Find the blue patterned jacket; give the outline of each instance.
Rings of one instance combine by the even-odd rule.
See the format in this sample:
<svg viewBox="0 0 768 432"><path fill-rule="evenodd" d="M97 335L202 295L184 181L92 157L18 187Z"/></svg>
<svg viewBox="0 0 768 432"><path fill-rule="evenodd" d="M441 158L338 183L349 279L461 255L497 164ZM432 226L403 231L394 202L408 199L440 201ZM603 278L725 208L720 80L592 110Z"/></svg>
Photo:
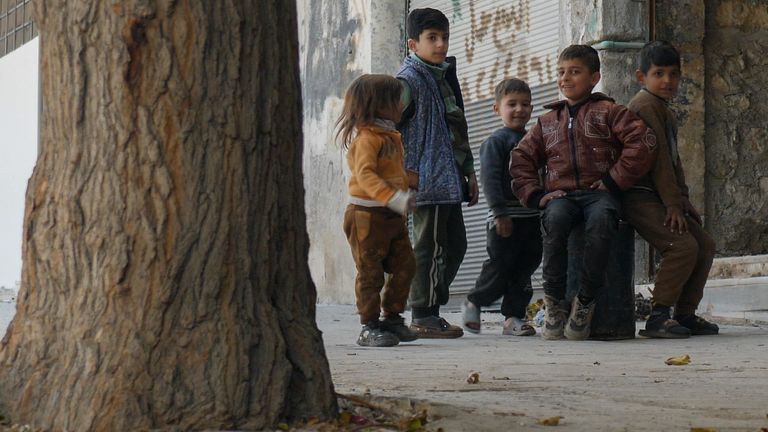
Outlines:
<svg viewBox="0 0 768 432"><path fill-rule="evenodd" d="M436 79L427 66L409 56L405 58L397 77L407 82L411 91L411 96L415 109L412 116L398 126L402 135L406 159L406 169L419 172L419 188L416 197L418 205L453 204L462 202L462 178L453 151L453 140L446 120L445 103ZM446 79L453 90L459 106L463 111L463 106L458 81L455 77L455 65L451 73L446 73Z"/></svg>

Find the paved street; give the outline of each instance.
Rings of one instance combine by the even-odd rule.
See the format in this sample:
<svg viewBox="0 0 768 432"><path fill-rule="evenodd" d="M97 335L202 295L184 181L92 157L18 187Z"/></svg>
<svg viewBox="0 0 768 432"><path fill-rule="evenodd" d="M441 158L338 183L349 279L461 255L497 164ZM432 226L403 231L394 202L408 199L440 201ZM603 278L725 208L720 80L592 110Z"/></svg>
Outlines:
<svg viewBox="0 0 768 432"><path fill-rule="evenodd" d="M322 330L337 392L359 396L367 392L376 397L422 401L429 407L432 431L440 427L447 431L550 430L537 422L542 419L562 415L559 429L572 431L689 431L691 427L708 427L720 431L760 431L768 426L768 326L724 326L719 336L697 337L682 341L639 339L610 342L592 341L545 341L537 337L501 337L501 321L498 314L483 313L483 334L466 336L456 340L423 340L390 348L362 348L355 344L359 328L354 306L318 305L318 324ZM0 303L0 329L5 329L15 311L13 303ZM684 354L692 358L688 366L667 366L664 359ZM469 384L465 381L470 372L479 372L479 384ZM459 323L459 313L447 313L449 321Z"/></svg>
<svg viewBox="0 0 768 432"><path fill-rule="evenodd" d="M571 431L689 431L691 427L707 427L722 431L760 431L768 426L768 327L746 327L724 326L719 336L701 336L681 341L640 339L609 342L595 341L545 341L538 337L501 337L501 321L497 314L482 314L486 322L482 335L468 335L456 340L423 340L390 348L361 348L354 343L359 330L354 307L319 305L318 324L322 328L337 393L364 394L368 389L373 396L422 399L438 405L434 411L443 418L430 425L450 430L549 430L536 422L541 419L561 415L560 429ZM667 358L685 354L692 358L688 366L669 366L664 363ZM471 371L479 371L480 383L470 385L465 380ZM452 323L459 323L459 313L445 314Z"/></svg>

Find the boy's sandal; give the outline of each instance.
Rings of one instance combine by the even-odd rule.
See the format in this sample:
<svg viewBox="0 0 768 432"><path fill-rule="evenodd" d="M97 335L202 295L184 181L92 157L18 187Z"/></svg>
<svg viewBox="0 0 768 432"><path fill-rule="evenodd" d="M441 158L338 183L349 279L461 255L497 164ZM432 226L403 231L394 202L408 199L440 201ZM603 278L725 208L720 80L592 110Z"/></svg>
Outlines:
<svg viewBox="0 0 768 432"><path fill-rule="evenodd" d="M468 331L472 333L479 334L481 331L481 327L480 308L473 303L466 299L462 304L462 324L464 328Z"/></svg>
<svg viewBox="0 0 768 432"><path fill-rule="evenodd" d="M676 339L689 338L692 332L687 328L681 325L676 320L670 319L666 319L661 326L649 328L646 324L646 329L638 331L640 336L651 338L663 338Z"/></svg>
<svg viewBox="0 0 768 432"><path fill-rule="evenodd" d="M534 327L529 324L525 321L519 318L515 317L511 317L506 319L504 325L502 333L503 335L524 336L531 336L536 334Z"/></svg>

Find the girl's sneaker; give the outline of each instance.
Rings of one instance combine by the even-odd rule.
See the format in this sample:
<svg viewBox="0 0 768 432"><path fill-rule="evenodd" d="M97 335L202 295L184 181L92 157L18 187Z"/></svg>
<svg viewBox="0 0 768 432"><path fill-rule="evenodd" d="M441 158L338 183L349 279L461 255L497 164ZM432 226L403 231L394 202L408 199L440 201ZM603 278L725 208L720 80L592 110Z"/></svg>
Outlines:
<svg viewBox="0 0 768 432"><path fill-rule="evenodd" d="M397 336L390 332L383 330L378 326L378 322L372 322L366 325L363 325L361 332L357 340L357 344L361 346L374 347L391 347L399 344L399 340Z"/></svg>

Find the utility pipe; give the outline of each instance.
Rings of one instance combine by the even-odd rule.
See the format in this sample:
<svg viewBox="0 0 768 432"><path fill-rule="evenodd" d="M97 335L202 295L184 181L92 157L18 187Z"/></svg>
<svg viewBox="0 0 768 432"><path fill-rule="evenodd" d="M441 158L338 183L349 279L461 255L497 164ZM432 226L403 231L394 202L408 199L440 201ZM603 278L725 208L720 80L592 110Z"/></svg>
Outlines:
<svg viewBox="0 0 768 432"><path fill-rule="evenodd" d="M597 50L607 50L611 51L616 50L639 49L645 45L645 42L632 42L610 41L601 41L592 45L593 48Z"/></svg>

